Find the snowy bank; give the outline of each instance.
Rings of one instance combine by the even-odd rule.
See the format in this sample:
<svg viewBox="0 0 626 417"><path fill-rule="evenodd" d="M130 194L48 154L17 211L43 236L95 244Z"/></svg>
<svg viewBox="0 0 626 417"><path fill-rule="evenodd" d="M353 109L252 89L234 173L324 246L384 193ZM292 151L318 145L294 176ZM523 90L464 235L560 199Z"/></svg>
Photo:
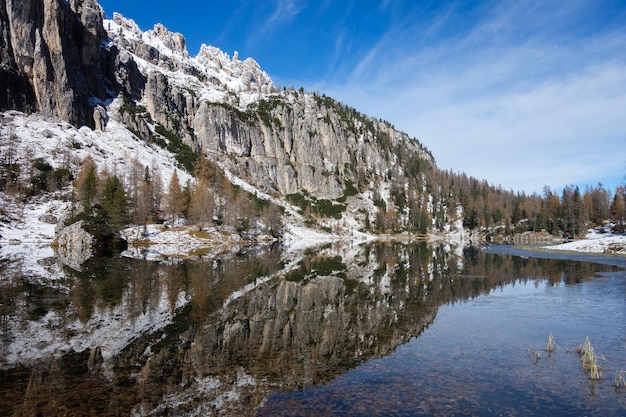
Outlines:
<svg viewBox="0 0 626 417"><path fill-rule="evenodd" d="M144 227L140 226L131 227L123 230L120 235L128 242L128 249L121 254L124 256L138 259L155 260L160 260L168 258L212 257L221 254L239 251L242 246L261 242L252 242L243 240L238 234L233 231L217 228L205 228L200 231L196 228L186 226L176 227L169 227L157 224L151 224Z"/></svg>
<svg viewBox="0 0 626 417"><path fill-rule="evenodd" d="M592 231L587 235L585 239L555 245L543 246L544 249L563 251L577 252L626 255L626 234L599 233Z"/></svg>

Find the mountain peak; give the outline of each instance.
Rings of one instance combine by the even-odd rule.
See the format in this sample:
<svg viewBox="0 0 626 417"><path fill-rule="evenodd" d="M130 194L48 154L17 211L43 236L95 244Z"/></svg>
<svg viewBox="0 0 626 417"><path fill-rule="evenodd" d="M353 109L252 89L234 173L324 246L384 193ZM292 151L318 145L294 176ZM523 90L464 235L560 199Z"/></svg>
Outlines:
<svg viewBox="0 0 626 417"><path fill-rule="evenodd" d="M202 44L199 53L194 59L198 66L202 67L205 73L213 76L217 76L221 81L231 89L237 91L243 91L247 90L268 93L274 90L274 84L269 76L253 58L247 58L241 62L239 55L235 50L232 60L227 53L216 47Z"/></svg>
<svg viewBox="0 0 626 417"><path fill-rule="evenodd" d="M190 57L186 47L186 40L182 34L168 30L164 25L157 23L152 30L142 31L136 23L118 13L114 13L113 20L105 20L104 26L106 30L111 44L135 56L135 60L145 73L160 72L166 75L170 82L184 88L192 88L197 95L212 101L225 101L224 97L230 97L234 93L241 96L233 104L247 105L250 101L255 100L257 95L271 93L275 88L271 79L254 59L248 58L242 61L236 51L232 59L226 52L214 46L203 44L195 57Z"/></svg>
<svg viewBox="0 0 626 417"><path fill-rule="evenodd" d="M165 47L175 52L179 52L187 55L186 44L186 40L184 36L180 33L174 32L169 31L163 24L158 23L154 25L154 29L147 32L150 36L154 36L162 42Z"/></svg>
<svg viewBox="0 0 626 417"><path fill-rule="evenodd" d="M138 35L142 33L140 28L133 19L127 18L118 12L114 12L112 21L117 25L119 25L122 29Z"/></svg>

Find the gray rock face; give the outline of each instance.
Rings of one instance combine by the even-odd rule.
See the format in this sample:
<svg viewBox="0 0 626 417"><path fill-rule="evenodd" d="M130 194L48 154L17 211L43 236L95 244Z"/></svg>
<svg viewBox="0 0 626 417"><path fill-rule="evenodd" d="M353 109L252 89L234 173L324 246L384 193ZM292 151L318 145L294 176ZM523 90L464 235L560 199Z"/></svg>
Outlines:
<svg viewBox="0 0 626 417"><path fill-rule="evenodd" d="M434 163L431 155L416 141L385 123L365 116L328 98L296 91L278 92L269 77L252 58L241 60L235 51L232 59L217 48L203 45L196 57L189 57L184 37L158 24L145 33L131 20L115 13L112 21L103 21L103 11L95 0L0 0L0 88L0 108L40 112L45 116L57 117L78 126L84 125L101 130L105 129L109 116L116 118L147 141L155 134L153 121L158 123L196 151L201 151L256 187L272 193L286 195L304 190L319 198L338 198L344 194L348 183L380 182L402 175L403 164L420 159ZM108 115L104 106L107 100L122 94L129 105L118 115ZM137 114L139 101L145 108L145 114Z"/></svg>
<svg viewBox="0 0 626 417"><path fill-rule="evenodd" d="M185 116L191 121L199 146L211 155L225 155L223 162L237 175L268 191L284 194L294 193L303 189L312 194L329 198L338 198L344 193L346 180L357 183L359 173L370 178L380 178L393 173L400 155L390 152L382 152L376 135L383 136L388 146L400 152L433 162L432 157L423 150L418 143L384 123L372 120L363 116L357 116L348 123L337 107L321 104L321 99L312 95L289 92L269 98L244 117L237 111L226 106L202 102L191 116ZM359 125L359 117L372 124L368 129ZM262 183L254 178L263 178Z"/></svg>
<svg viewBox="0 0 626 417"><path fill-rule="evenodd" d="M102 131L106 130L107 117L107 113L105 108L101 105L97 105L94 107L94 111L93 115L94 119L95 129Z"/></svg>
<svg viewBox="0 0 626 417"><path fill-rule="evenodd" d="M135 61L130 53L124 50L120 50L117 45L111 45L108 51L106 63L106 80L115 92L122 92L134 100L140 100L146 83L146 78L139 70Z"/></svg>
<svg viewBox="0 0 626 417"><path fill-rule="evenodd" d="M174 33L169 31L166 27L161 24L156 24L152 32L157 38L161 40L166 47L171 50L183 54L187 54L186 47L186 41L183 35L179 33Z"/></svg>
<svg viewBox="0 0 626 417"><path fill-rule="evenodd" d="M58 229L56 233L57 253L59 260L64 264L76 270L81 270L81 264L91 257L93 252L93 236L83 229L83 221L81 221L74 223L69 226Z"/></svg>
<svg viewBox="0 0 626 417"><path fill-rule="evenodd" d="M184 141L191 145L195 140L188 121L193 119L197 105L194 96L187 90L180 86L170 83L167 76L160 72L153 72L148 75L146 84L144 97L147 109L153 119L161 124L168 130L173 132Z"/></svg>
<svg viewBox="0 0 626 417"><path fill-rule="evenodd" d="M100 50L104 32L102 27L103 13L96 0L73 0L69 2L54 0L0 0L0 52L2 72L2 88L6 98L0 99L0 108L42 112L44 116L60 118L76 125L94 126L91 98L105 96L105 81L101 71L102 57Z"/></svg>

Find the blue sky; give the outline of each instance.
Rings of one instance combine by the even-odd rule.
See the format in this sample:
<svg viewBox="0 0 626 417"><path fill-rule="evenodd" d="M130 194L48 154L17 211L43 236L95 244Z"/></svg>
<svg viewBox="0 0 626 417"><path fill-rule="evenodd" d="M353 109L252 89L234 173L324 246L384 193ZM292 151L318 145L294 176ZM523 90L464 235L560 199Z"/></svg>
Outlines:
<svg viewBox="0 0 626 417"><path fill-rule="evenodd" d="M240 58L253 57L278 85L321 92L372 116L383 119L425 144L432 152L440 168L464 173L511 190L541 193L545 184L560 193L566 184L595 186L599 181L611 191L626 181L626 2L622 0L550 0L534 1L304 0L172 1L100 0L108 18L115 10L135 20L144 31L159 23L186 36L189 53L195 56L202 42L218 47L231 55L238 50Z"/></svg>

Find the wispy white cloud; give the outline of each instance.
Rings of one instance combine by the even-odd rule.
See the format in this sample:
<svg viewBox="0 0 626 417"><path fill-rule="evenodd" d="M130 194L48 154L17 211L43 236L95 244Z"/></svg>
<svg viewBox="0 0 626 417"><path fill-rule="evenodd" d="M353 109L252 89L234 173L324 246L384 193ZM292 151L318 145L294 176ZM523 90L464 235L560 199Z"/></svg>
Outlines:
<svg viewBox="0 0 626 417"><path fill-rule="evenodd" d="M524 92L507 91L487 93L483 96L467 96L458 101L433 99L430 108L424 105L421 112L402 115L406 130L420 133L422 140L431 148L441 167L467 171L471 175L520 190L540 191L543 185L560 187L568 183L593 183L598 179L623 171L625 162L624 141L626 130L622 109L626 108L626 91L615 92L614 85L626 85L625 68L602 66L560 80L548 81ZM437 89L425 91L428 96Z"/></svg>
<svg viewBox="0 0 626 417"><path fill-rule="evenodd" d="M307 5L299 0L275 0L271 3L273 4L273 9L271 13L261 24L257 31L253 35L254 39L261 39L268 33L279 29L283 24L291 22L302 10Z"/></svg>
<svg viewBox="0 0 626 417"><path fill-rule="evenodd" d="M494 7L472 11L478 18L456 30L449 25L458 24L461 16L451 9L439 10L436 19L417 21L409 28L406 20L389 29L355 64L345 83L318 87L365 112L390 121L399 128L418 138L431 149L440 167L460 171L515 190L540 191L544 184L559 188L569 183L590 183L610 177L621 178L626 171L626 119L624 115L626 102L626 29L576 31L576 22L586 17L588 2L547 3L503 2ZM426 42L426 36L437 40Z"/></svg>

